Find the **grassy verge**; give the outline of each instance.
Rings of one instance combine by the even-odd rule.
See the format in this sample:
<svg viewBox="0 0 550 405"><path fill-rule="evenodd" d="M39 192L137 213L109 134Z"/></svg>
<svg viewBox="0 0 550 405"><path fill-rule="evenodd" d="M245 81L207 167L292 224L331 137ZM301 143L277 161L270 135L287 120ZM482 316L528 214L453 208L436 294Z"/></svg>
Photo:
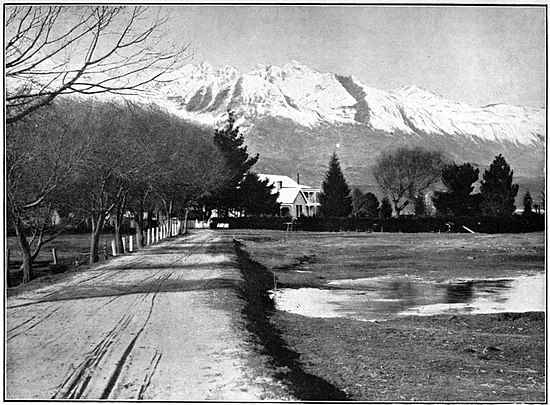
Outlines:
<svg viewBox="0 0 550 405"><path fill-rule="evenodd" d="M71 268L80 263L84 262L89 258L90 244L90 234L62 234L52 241L46 244L41 250L33 266L33 270L36 278L50 277L53 273L52 268L53 262L52 249L56 248L59 264L67 268ZM9 237L7 240L7 246L10 250L10 260L8 274L11 286L16 286L20 284L22 280L22 272L19 268L22 262L22 258L16 237ZM111 254L110 249L110 241L115 237L110 234L101 235L99 247L101 252L106 245L109 254ZM47 282L46 279L41 281Z"/></svg>
<svg viewBox="0 0 550 405"><path fill-rule="evenodd" d="M451 317L413 317L378 323L368 323L342 319L311 318L279 312L272 320L290 347L301 355L300 359L305 371L327 380L348 394L351 399L361 401L530 401L545 401L545 355L544 313L455 316Z"/></svg>
<svg viewBox="0 0 550 405"><path fill-rule="evenodd" d="M335 387L350 399L358 401L461 401L540 402L545 400L545 315L541 313L407 317L396 320L369 323L345 319L320 319L275 311L267 313L269 322L260 327L277 334L281 346L295 354L291 363L307 375L315 376ZM544 234L501 235L375 234L354 234L289 233L272 231L233 231L233 236L242 241L250 256L248 264L256 272L273 272L281 285L296 287L324 286L328 280L409 274L437 281L465 278L489 278L510 277L527 272L544 271Z"/></svg>

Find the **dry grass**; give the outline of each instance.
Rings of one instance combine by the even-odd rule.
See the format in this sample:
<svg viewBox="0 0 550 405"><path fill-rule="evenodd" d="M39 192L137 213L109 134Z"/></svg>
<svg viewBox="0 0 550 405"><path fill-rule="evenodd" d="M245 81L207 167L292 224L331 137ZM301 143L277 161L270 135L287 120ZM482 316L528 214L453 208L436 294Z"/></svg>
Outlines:
<svg viewBox="0 0 550 405"><path fill-rule="evenodd" d="M279 331L289 350L300 354L299 363L304 373L317 376L338 388L352 399L359 401L493 401L508 402L545 400L545 317L543 313L415 317L372 323L343 319L311 318L277 311L271 318L271 325ZM328 280L408 274L436 281L464 278L488 278L511 277L522 273L544 271L544 234L485 235L477 234L422 234L290 233L271 231L229 231L242 243L253 259L274 273L281 284L294 287L322 287Z"/></svg>

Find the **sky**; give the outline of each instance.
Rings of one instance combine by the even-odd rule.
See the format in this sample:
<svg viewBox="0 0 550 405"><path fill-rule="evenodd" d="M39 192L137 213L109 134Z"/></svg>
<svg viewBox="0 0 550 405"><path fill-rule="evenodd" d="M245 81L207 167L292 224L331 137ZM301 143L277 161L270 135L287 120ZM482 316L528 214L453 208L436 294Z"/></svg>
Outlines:
<svg viewBox="0 0 550 405"><path fill-rule="evenodd" d="M388 90L404 85L413 84L452 100L479 106L495 103L542 107L546 105L546 11L544 7L466 6L424 6L322 5L286 6L273 5L205 5L163 6L172 18L169 25L170 35L190 44L192 55L191 63L207 62L214 66L231 65L243 73L252 70L257 64L270 64L281 66L291 60L297 60L318 71L355 76L367 86Z"/></svg>

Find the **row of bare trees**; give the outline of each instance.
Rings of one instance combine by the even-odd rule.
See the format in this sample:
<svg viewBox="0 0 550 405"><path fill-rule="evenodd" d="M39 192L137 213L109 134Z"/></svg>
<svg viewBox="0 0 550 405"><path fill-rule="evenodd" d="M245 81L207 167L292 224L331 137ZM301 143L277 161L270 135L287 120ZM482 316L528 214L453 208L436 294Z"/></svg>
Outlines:
<svg viewBox="0 0 550 405"><path fill-rule="evenodd" d="M118 233L123 212L133 212L138 226L143 225L143 211L161 207L167 214L176 212L222 180L217 153L209 137L155 107L68 99L59 96L83 96L107 93L125 96L143 92L156 83L176 79L178 70L188 59L189 43L169 38L169 11L156 7L97 5L9 5L4 8L6 156L5 192L7 203L7 223L16 232L23 255L24 283L32 279L32 265L43 245L55 237L60 230L52 226L52 213L63 219L64 225L86 220L92 225L90 261L97 261L99 236L108 216L115 217Z"/></svg>
<svg viewBox="0 0 550 405"><path fill-rule="evenodd" d="M8 126L6 132L6 189L9 222L16 233L23 256L24 283L32 279L32 265L43 245L56 236L64 227L84 221L91 225L90 262L99 261L99 238L109 216L115 219L116 240L121 244L120 228L124 214L132 213L136 224L138 247L143 245L142 234L145 212L159 212L166 218L173 216L185 216L186 209L225 182L224 163L219 151L213 143L211 134L176 117L153 105L140 105L127 102L103 102L69 98L61 99ZM52 219L53 214L63 222L56 225Z"/></svg>

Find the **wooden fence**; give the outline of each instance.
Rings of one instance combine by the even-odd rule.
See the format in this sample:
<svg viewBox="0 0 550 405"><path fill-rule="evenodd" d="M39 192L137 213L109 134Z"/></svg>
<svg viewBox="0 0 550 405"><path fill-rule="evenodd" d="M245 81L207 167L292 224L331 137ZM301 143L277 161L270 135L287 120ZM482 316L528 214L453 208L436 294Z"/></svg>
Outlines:
<svg viewBox="0 0 550 405"><path fill-rule="evenodd" d="M183 230L183 221L177 219L173 219L168 223L166 223L153 228L149 228L143 232L143 239L145 246L153 245L169 237L180 235ZM122 252L117 251L115 240L111 240L111 248L112 256L116 256L123 253L130 253L136 250L136 235L130 235L122 237Z"/></svg>

